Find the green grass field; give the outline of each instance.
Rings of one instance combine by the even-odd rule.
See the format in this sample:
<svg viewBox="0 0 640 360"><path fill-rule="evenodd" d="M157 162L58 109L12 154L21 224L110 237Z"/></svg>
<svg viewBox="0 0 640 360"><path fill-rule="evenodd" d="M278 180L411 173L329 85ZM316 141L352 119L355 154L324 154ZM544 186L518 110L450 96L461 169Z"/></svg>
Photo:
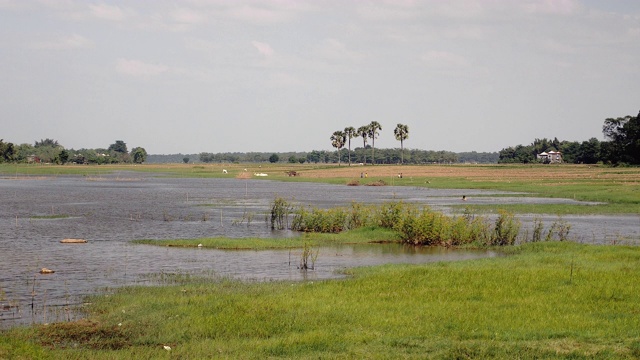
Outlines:
<svg viewBox="0 0 640 360"><path fill-rule="evenodd" d="M36 326L5 331L0 338L0 358L23 359L93 359L170 358L191 359L214 358L255 359L281 358L310 359L381 359L394 358L417 359L475 359L480 358L523 359L632 359L640 357L640 247L582 245L573 243L537 243L508 248L509 256L479 260L418 265L390 265L349 270L353 277L343 280L292 283L288 282L248 283L229 280L188 280L183 283L158 287L133 287L120 289L115 294L93 298L88 319L76 322Z"/></svg>
<svg viewBox="0 0 640 360"><path fill-rule="evenodd" d="M309 233L305 233L301 237L285 238L241 238L243 239L221 238L176 239L156 240L134 240L133 243L173 247L198 247L199 244L204 249L247 250L284 249L297 248L302 248L306 242L314 247L321 246L326 246L334 244L360 244L382 242L399 242L398 232L388 229L365 227L337 234Z"/></svg>

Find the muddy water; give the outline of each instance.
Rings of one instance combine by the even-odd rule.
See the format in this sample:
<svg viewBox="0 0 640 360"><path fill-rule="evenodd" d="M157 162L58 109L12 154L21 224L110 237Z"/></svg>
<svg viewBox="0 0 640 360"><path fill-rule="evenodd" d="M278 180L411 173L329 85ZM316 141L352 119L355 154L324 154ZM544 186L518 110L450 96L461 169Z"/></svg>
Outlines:
<svg viewBox="0 0 640 360"><path fill-rule="evenodd" d="M123 172L97 178L77 177L36 177L0 179L0 327L33 322L49 322L76 318L79 314L69 310L70 305L79 304L83 296L107 288L133 284L153 283L153 274L203 274L262 280L280 279L285 280L320 279L338 277L340 268L388 263L420 263L496 256L493 252L415 248L396 245L367 245L320 248L315 270L304 272L298 270L299 253L295 251L226 251L167 248L129 244L131 239L161 239L223 236L235 238L296 236L292 232L271 231L265 222L265 215L274 197L281 196L293 202L321 207L344 205L353 202L382 202L396 199L425 204L447 211L449 206L460 203L460 194L465 194L470 202L574 202L570 200L510 197L502 193L473 190L439 190L405 187L353 187L318 184L229 179L181 179L159 178L144 174ZM571 235L579 241L594 242L629 241L640 238L640 217L564 217L571 225ZM80 238L89 240L88 244L60 244L63 238ZM37 272L43 267L55 270L54 274L42 275ZM525 223L532 218L522 217Z"/></svg>

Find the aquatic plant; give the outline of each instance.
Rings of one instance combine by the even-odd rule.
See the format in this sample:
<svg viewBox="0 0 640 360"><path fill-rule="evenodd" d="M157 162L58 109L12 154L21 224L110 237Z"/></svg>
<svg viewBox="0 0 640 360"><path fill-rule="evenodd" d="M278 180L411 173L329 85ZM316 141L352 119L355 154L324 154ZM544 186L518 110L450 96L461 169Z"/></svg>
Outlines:
<svg viewBox="0 0 640 360"><path fill-rule="evenodd" d="M509 245L513 245L517 238L521 225L519 220L515 219L514 214L499 209L499 215L495 222L494 230L487 245L500 246Z"/></svg>
<svg viewBox="0 0 640 360"><path fill-rule="evenodd" d="M305 241L301 255L300 263L298 268L302 270L307 270L311 269L311 270L315 269L315 263L318 257L319 249L314 250L310 242Z"/></svg>
<svg viewBox="0 0 640 360"><path fill-rule="evenodd" d="M281 197L275 198L270 211L270 224L272 230L276 229L281 230L288 228L288 218L293 208L291 204Z"/></svg>
<svg viewBox="0 0 640 360"><path fill-rule="evenodd" d="M533 242L537 242L541 241L544 227L542 222L540 218L538 217L534 217L534 221L533 232L531 241Z"/></svg>

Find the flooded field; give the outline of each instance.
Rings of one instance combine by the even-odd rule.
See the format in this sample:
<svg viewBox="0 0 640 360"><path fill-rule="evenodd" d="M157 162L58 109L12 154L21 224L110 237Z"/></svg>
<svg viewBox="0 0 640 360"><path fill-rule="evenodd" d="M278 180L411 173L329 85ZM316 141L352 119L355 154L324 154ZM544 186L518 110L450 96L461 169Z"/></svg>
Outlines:
<svg viewBox="0 0 640 360"><path fill-rule="evenodd" d="M287 183L259 180L221 179L175 179L130 172L121 172L106 176L95 177L69 176L0 178L0 327L33 322L47 322L73 319L79 315L70 308L79 304L84 295L124 285L153 283L165 274L213 275L255 280L284 280L327 279L341 276L339 270L349 267L394 263L420 263L496 256L494 252L407 247L391 244L377 245L340 246L320 249L315 270L304 272L297 269L298 251L229 251L169 248L129 244L133 239L164 239L226 236L232 238L297 236L288 231L272 231L265 222L265 214L274 198L280 195L291 202L320 207L347 205L352 202L378 203L396 199L428 205L444 211L460 203L461 194L466 195L469 203L498 203L531 202L576 203L572 200L512 197L505 193L475 190L441 190L407 187L354 187L309 183ZM566 216L562 219L571 224L570 238L589 243L606 243L640 240L640 216ZM88 239L87 244L60 244L64 238ZM39 270L44 267L54 270L54 274L40 274ZM532 221L532 217L522 216L523 226ZM555 216L541 217L550 223L556 220Z"/></svg>

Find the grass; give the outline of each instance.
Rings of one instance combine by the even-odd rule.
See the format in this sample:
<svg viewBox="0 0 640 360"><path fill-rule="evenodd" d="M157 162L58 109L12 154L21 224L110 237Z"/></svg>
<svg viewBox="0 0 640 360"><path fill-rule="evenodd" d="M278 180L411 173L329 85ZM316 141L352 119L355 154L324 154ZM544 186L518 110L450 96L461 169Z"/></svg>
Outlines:
<svg viewBox="0 0 640 360"><path fill-rule="evenodd" d="M353 277L345 280L291 283L287 282L249 283L222 279L194 281L172 286L122 288L112 295L93 298L89 318L78 322L37 326L6 331L0 337L0 358L82 359L175 358L226 358L249 359L282 358L310 359L393 358L418 359L516 358L527 359L634 359L640 355L640 248L547 242L508 248L511 256L479 260L418 265L394 265L351 269Z"/></svg>
<svg viewBox="0 0 640 360"><path fill-rule="evenodd" d="M634 206L619 204L583 205L561 204L531 204L524 203L520 204L502 204L498 205L486 204L488 205L475 204L455 205L451 207L458 212L462 212L466 209L474 213L483 214L496 212L499 209L518 214L551 214L560 216L563 215L593 215L597 214L610 215L615 215L636 214L640 213L640 206L638 206L638 212L633 213Z"/></svg>
<svg viewBox="0 0 640 360"><path fill-rule="evenodd" d="M300 237L284 238L246 238L236 239L220 237L214 238L182 239L152 240L146 239L133 241L134 243L174 247L197 247L201 244L203 248L207 248L227 250L257 250L278 249L303 248L305 243L310 243L316 246L339 244L357 244L381 242L395 242L399 241L398 235L394 230L369 227L342 232L338 234L307 233Z"/></svg>
<svg viewBox="0 0 640 360"><path fill-rule="evenodd" d="M65 219L70 217L70 215L64 214L56 214L52 215L36 215L30 216L30 219Z"/></svg>

